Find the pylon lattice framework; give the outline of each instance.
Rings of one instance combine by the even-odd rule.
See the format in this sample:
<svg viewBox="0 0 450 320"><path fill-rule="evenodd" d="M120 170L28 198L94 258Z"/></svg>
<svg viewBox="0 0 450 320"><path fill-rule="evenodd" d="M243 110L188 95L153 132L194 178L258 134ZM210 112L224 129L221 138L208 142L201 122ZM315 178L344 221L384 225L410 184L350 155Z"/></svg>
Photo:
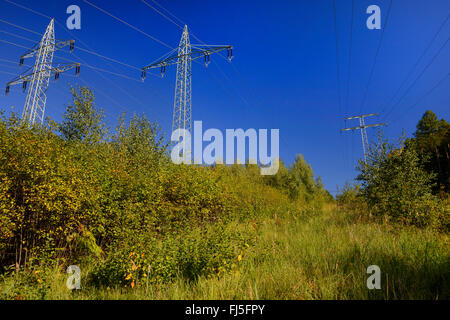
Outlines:
<svg viewBox="0 0 450 320"><path fill-rule="evenodd" d="M191 77L192 73L191 70L192 66L191 57L191 46L187 26L185 26L179 46L178 51L177 73L176 78L173 113L172 132L178 128L185 129L191 132L191 109L192 105L191 98Z"/></svg>
<svg viewBox="0 0 450 320"><path fill-rule="evenodd" d="M206 67L209 63L211 54L226 50L229 62L233 57L232 46L228 45L191 45L189 37L188 27L185 24L179 46L168 53L153 63L143 68L142 69L142 81L146 76L146 70L160 68L162 76L164 76L166 66L177 65L176 82L175 89L172 126L172 132L178 129L184 129L191 132L192 122L191 82L192 68L192 61L204 57Z"/></svg>
<svg viewBox="0 0 450 320"><path fill-rule="evenodd" d="M55 51L69 45L71 53L74 48L74 40L62 41L55 41L54 20L53 18L47 27L45 32L40 42L32 49L23 55L20 60L21 67L25 58L36 56L36 58L32 73L21 75L7 84L6 91L7 95L11 85L22 83L23 90L25 91L28 82L31 82L27 93L25 105L22 113L22 117L21 121L28 123L30 127L37 123L42 125L44 118L46 99L46 94L49 84L50 77L54 72L56 81L61 73L74 68L76 69L76 75L78 75L80 70L80 64L77 63L52 67L53 57Z"/></svg>
<svg viewBox="0 0 450 320"><path fill-rule="evenodd" d="M367 135L366 128L382 126L386 125L386 123L381 123L369 125L365 125L364 117L375 116L379 115L375 113L372 114L368 114L350 117L345 118L345 120L358 119L359 119L360 125L360 126L349 128L341 129L341 132L360 129L362 141L364 160L365 163L367 160L366 151L366 147L369 148L369 144Z"/></svg>

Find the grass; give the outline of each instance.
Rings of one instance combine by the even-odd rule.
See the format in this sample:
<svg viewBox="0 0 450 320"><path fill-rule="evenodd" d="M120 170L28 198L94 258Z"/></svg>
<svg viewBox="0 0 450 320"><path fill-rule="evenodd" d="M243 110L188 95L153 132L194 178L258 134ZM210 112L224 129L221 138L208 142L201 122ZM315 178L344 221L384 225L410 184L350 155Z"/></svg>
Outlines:
<svg viewBox="0 0 450 320"><path fill-rule="evenodd" d="M82 274L82 290L71 292L65 286L67 275L57 269L27 276L21 273L4 278L0 285L0 298L7 299L229 299L450 299L450 255L448 235L436 233L432 231L364 220L330 206L321 212L311 212L298 216L288 213L277 213L259 220L234 222L234 228L247 231L255 237L254 245L248 247L237 263L237 270L219 277L201 277L194 281L188 281L181 276L171 283L152 285L141 283L133 288L85 287L83 281L89 270ZM379 265L382 275L381 290L369 290L366 286L366 270L369 265Z"/></svg>

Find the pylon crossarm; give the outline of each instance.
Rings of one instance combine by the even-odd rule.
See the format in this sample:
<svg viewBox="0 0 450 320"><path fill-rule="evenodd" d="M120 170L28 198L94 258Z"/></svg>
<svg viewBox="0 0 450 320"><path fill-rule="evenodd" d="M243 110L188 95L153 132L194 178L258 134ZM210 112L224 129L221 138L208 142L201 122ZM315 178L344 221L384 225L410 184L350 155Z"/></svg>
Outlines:
<svg viewBox="0 0 450 320"><path fill-rule="evenodd" d="M191 60L195 60L204 56L207 56L221 51L228 50L232 50L232 46L192 46L191 52L187 54L183 54L179 55L178 53L173 54L163 59L157 61L149 65L142 68L143 71L150 69L154 69L177 64L179 58L182 58L186 56L190 56ZM175 48L172 52L176 51Z"/></svg>
<svg viewBox="0 0 450 320"><path fill-rule="evenodd" d="M59 74L65 72L74 68L76 68L76 76L79 72L80 64L78 63L74 63L72 64L64 65L60 65L53 67L49 69L41 69L43 70L37 72L19 76L15 79L7 83L7 87L18 84L21 84L25 82L30 82L32 79L34 74L45 73L50 72L50 74L55 74L53 75Z"/></svg>
<svg viewBox="0 0 450 320"><path fill-rule="evenodd" d="M354 119L367 117L372 116L376 116L379 114L375 113L371 113L373 114L367 114L363 115L355 116L344 118L344 120L349 120Z"/></svg>
<svg viewBox="0 0 450 320"><path fill-rule="evenodd" d="M361 126L353 127L349 128L341 129L341 131L346 131L362 129L373 127L384 126L387 124L385 123L380 123L378 124L374 124Z"/></svg>
<svg viewBox="0 0 450 320"><path fill-rule="evenodd" d="M377 124L365 125L364 128L368 128L373 127L384 126L388 124L385 123L379 123Z"/></svg>
<svg viewBox="0 0 450 320"><path fill-rule="evenodd" d="M38 54L39 50L42 48L53 48L52 49L54 51L61 49L67 46L70 46L70 52L72 52L74 48L75 41L73 40L65 40L57 42L53 43L55 44L51 43L47 45L44 45L41 47L39 42L33 49L32 49L26 53L21 56L20 66L21 65L22 65L24 59L32 57ZM53 49L54 45L54 50Z"/></svg>

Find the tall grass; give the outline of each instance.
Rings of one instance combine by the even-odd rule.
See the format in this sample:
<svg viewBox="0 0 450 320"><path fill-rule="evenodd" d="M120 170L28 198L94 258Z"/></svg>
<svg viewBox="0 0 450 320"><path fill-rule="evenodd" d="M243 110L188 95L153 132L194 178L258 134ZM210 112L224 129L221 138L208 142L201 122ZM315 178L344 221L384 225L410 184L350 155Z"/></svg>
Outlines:
<svg viewBox="0 0 450 320"><path fill-rule="evenodd" d="M450 299L450 255L448 235L435 233L429 230L364 221L352 215L329 206L320 212L304 209L300 215L290 211L275 212L255 220L243 220L232 222L235 231L245 231L254 238L254 243L236 259L237 269L221 276L202 276L193 281L179 275L173 282L160 284L139 283L135 288L115 287L93 287L83 282L89 272L89 267L85 266L82 278L82 290L71 292L65 287L66 276L61 270L48 270L27 279L24 274L6 277L0 283L0 298L53 299ZM378 265L382 273L382 288L370 290L366 287L366 270L369 265Z"/></svg>

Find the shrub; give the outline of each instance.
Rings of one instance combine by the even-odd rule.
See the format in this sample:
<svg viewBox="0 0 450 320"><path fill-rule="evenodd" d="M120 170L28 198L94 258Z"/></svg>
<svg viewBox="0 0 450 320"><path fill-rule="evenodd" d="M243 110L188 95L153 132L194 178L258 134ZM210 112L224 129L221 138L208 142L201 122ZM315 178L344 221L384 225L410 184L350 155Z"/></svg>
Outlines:
<svg viewBox="0 0 450 320"><path fill-rule="evenodd" d="M361 193L366 200L372 213L376 215L410 224L416 225L421 227L430 225L445 224L445 216L444 207L439 199L431 194L433 175L424 170L424 158L419 156L415 148L410 145L405 146L401 141L401 148L397 149L380 135L377 143L370 147L367 162L360 162L359 166L360 174L358 178L362 184ZM441 219L438 224L437 219Z"/></svg>

